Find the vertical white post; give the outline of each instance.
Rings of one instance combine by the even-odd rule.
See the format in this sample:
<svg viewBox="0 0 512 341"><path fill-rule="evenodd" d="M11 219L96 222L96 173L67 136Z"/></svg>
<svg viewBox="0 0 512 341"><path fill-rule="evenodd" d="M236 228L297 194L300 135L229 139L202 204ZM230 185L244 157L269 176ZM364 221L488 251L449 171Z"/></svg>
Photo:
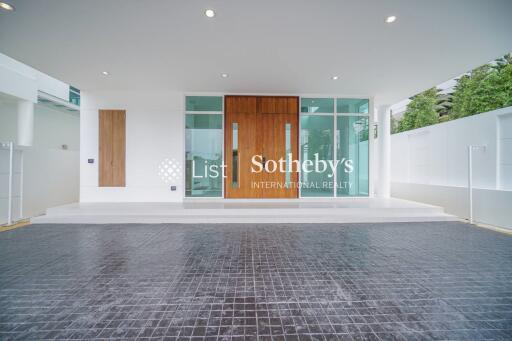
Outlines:
<svg viewBox="0 0 512 341"><path fill-rule="evenodd" d="M468 148L468 195L469 215L469 221L472 225L473 221L473 200L472 169L472 152L473 146L469 145Z"/></svg>
<svg viewBox="0 0 512 341"><path fill-rule="evenodd" d="M477 150L485 152L486 150L486 145L469 145L468 148L468 195L469 217L469 222L473 224L473 180L472 155L474 150Z"/></svg>
<svg viewBox="0 0 512 341"><path fill-rule="evenodd" d="M378 196L386 198L390 197L390 157L391 159L390 146L391 133L390 124L390 105L383 105L378 107L378 154L379 152L378 161L378 167L377 167L379 176L378 179Z"/></svg>
<svg viewBox="0 0 512 341"><path fill-rule="evenodd" d="M7 225L13 224L12 223L12 201L13 179L13 141L9 142L9 166L8 187L8 208Z"/></svg>
<svg viewBox="0 0 512 341"><path fill-rule="evenodd" d="M24 188L23 190L24 184L23 180L24 178L24 154L22 149L20 152L20 187L19 192L20 190L19 197L19 219L23 219L23 194Z"/></svg>
<svg viewBox="0 0 512 341"><path fill-rule="evenodd" d="M334 163L337 164L338 152L338 140L337 119L337 115L335 112L333 123L334 123L333 138L333 150L334 148L333 156ZM335 170L333 175L334 183L334 197L338 197L338 179L337 170ZM337 102L336 104L337 98L335 101L335 108L337 108ZM358 165L358 163L355 164Z"/></svg>
<svg viewBox="0 0 512 341"><path fill-rule="evenodd" d="M18 131L17 144L23 146L32 146L33 142L34 130L34 103L28 101L22 100L18 102L18 117L17 115Z"/></svg>

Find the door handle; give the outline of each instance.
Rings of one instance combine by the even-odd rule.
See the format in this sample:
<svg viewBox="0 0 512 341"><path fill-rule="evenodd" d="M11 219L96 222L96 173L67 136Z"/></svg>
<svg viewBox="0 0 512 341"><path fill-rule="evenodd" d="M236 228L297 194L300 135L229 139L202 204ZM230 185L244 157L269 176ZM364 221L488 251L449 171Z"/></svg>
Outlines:
<svg viewBox="0 0 512 341"><path fill-rule="evenodd" d="M265 170L266 164L267 161L265 156L263 156L262 159L263 168L264 168Z"/></svg>

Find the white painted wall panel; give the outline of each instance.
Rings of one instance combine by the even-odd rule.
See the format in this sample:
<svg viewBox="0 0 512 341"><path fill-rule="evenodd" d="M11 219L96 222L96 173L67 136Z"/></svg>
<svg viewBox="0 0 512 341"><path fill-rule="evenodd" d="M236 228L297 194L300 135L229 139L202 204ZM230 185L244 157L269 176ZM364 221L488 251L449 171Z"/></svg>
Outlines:
<svg viewBox="0 0 512 341"><path fill-rule="evenodd" d="M446 213L452 214L464 219L469 219L468 193L467 188L462 187L393 182L391 188L391 195L397 198L401 198L444 207ZM495 190L485 189L475 189L473 194L474 206L474 220L477 222L512 229L512 191Z"/></svg>
<svg viewBox="0 0 512 341"><path fill-rule="evenodd" d="M74 150L78 151L80 146L79 132L80 120L79 113L73 113L66 111L57 111L41 105L35 105L34 127L34 145L41 148L62 149L62 145L66 144L69 150Z"/></svg>
<svg viewBox="0 0 512 341"><path fill-rule="evenodd" d="M20 180L20 156L23 152L24 167L23 208L23 217L29 217L41 214L49 207L70 203L78 201L79 195L79 115L58 111L36 104L34 119L34 142L33 147L18 147L15 153L13 191L13 221L22 218L19 214ZM17 141L17 121L16 102L1 100L0 105L0 141ZM8 164L8 151L0 149L0 224L4 224L7 220ZM62 144L68 145L69 150L62 150Z"/></svg>
<svg viewBox="0 0 512 341"><path fill-rule="evenodd" d="M500 116L498 120L499 138L498 146L499 152L499 167L498 171L499 183L499 188L507 190L512 190L512 113Z"/></svg>
<svg viewBox="0 0 512 341"><path fill-rule="evenodd" d="M62 205L69 203L77 202L79 197L79 151L75 150L64 150L34 147L24 151L24 217L31 217L45 213L47 208Z"/></svg>
<svg viewBox="0 0 512 341"><path fill-rule="evenodd" d="M121 201L131 202L144 201L162 202L182 201L184 180L180 179L171 184L165 184L158 175L158 165L166 158L174 158L183 164L184 152L184 134L183 93L143 93L118 91L112 92L94 92L82 91L81 127L81 163L80 201L84 202ZM126 109L126 188L112 188L98 187L98 113L99 109ZM170 191L170 185L177 185L177 191ZM94 158L94 164L87 163L88 158Z"/></svg>
<svg viewBox="0 0 512 341"><path fill-rule="evenodd" d="M69 85L63 82L36 70L36 81L38 90L44 92L53 96L61 99L67 101L69 100Z"/></svg>
<svg viewBox="0 0 512 341"><path fill-rule="evenodd" d="M11 141L16 142L17 140L17 105L15 101L10 101L0 100L0 142L7 142Z"/></svg>
<svg viewBox="0 0 512 341"><path fill-rule="evenodd" d="M474 213L475 221L502 226L512 227L512 219L510 207L512 207L511 193L500 190L512 190L512 107L510 107L393 135L391 141L391 164L392 195L402 198L443 206L448 212L466 218L469 211L467 198L468 152L468 145L486 145L485 151L475 150L473 154L473 183L475 188Z"/></svg>
<svg viewBox="0 0 512 341"><path fill-rule="evenodd" d="M2 93L22 99L30 101L35 103L37 100L37 85L35 79L27 77L21 74L15 72L9 69L5 68L0 65L0 93Z"/></svg>
<svg viewBox="0 0 512 341"><path fill-rule="evenodd" d="M41 91L67 101L69 100L69 85L18 61L0 53L0 92L36 103L37 101L37 92Z"/></svg>
<svg viewBox="0 0 512 341"><path fill-rule="evenodd" d="M499 162L498 151L498 128L501 117L507 117L512 111L512 107L472 116L410 131L392 135L392 181L455 186L467 186L467 151L468 145L486 145L486 151L475 151L473 155L474 167L474 187L493 189L497 188L497 166ZM504 147L501 151L501 163L507 164L512 153L508 153L510 147L508 142L503 142ZM503 130L510 134L509 126L504 126ZM507 120L504 125L512 125Z"/></svg>
<svg viewBox="0 0 512 341"><path fill-rule="evenodd" d="M0 148L0 224L6 223L8 219L8 200L9 178L9 149ZM12 219L13 221L21 219L19 207L20 207L21 184L20 180L21 174L21 150L13 150L13 167L12 200Z"/></svg>

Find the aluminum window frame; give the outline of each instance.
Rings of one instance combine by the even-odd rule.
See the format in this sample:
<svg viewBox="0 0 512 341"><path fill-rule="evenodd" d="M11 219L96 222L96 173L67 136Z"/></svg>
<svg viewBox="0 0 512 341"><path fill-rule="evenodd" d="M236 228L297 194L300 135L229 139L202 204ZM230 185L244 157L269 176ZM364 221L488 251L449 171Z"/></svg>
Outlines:
<svg viewBox="0 0 512 341"><path fill-rule="evenodd" d="M374 117L375 113L373 96L360 95L318 94L313 94L303 93L299 94L273 93L229 93L229 95L252 96L295 96L299 98L298 117L298 142L299 152L298 158L301 165L302 163L302 156L300 150L300 133L302 128L301 119L302 115L325 116L334 116L333 123L333 149L334 161L337 161L337 133L337 116L367 116L369 119L369 135L368 158L368 196L337 196L337 171L334 175L335 186L334 191L334 196L330 197L322 197L302 196L302 186L298 191L298 195L297 199L322 199L343 200L357 198L369 198L374 197L374 157L375 140L373 132L375 125L375 121ZM182 116L184 133L183 138L183 147L182 160L183 168L185 171L186 153L186 126L185 122L186 118L186 114L218 114L222 115L222 132L223 136L222 145L222 164L225 165L225 96L228 94L221 92L190 92L183 95L183 114ZM222 111L186 111L186 96L215 96L222 97ZM334 103L333 113L301 113L301 98L307 98L311 99L334 98ZM350 99L368 99L368 113L337 112L337 103L338 99ZM225 199L225 180L222 173L222 193L221 197L186 197L186 176L185 172L181 182L182 190L182 198L189 200L214 199ZM298 179L300 183L303 170L299 169Z"/></svg>

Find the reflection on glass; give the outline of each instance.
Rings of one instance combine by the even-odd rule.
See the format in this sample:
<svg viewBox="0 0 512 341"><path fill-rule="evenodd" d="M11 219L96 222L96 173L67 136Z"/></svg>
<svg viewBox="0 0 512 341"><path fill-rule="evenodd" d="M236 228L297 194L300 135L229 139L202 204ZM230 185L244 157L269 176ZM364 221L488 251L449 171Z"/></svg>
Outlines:
<svg viewBox="0 0 512 341"><path fill-rule="evenodd" d="M334 98L301 98L301 113L334 113Z"/></svg>
<svg viewBox="0 0 512 341"><path fill-rule="evenodd" d="M369 166L368 162L369 148L368 140L369 132L369 121L368 117L358 116L337 116L337 159L341 162L337 169L337 196L368 196L369 188Z"/></svg>
<svg viewBox="0 0 512 341"><path fill-rule="evenodd" d="M222 112L222 102L223 98L220 96L186 96L186 111L201 111Z"/></svg>
<svg viewBox="0 0 512 341"><path fill-rule="evenodd" d="M78 106L80 106L80 90L74 87L70 86L69 89L69 102Z"/></svg>
<svg viewBox="0 0 512 341"><path fill-rule="evenodd" d="M315 159L328 161L333 159L333 142L334 116L329 116L302 115L301 120L300 142L301 158L303 166L301 174L301 195L304 197L327 197L334 196L334 175L328 166L326 169L315 169L314 165Z"/></svg>
<svg viewBox="0 0 512 341"><path fill-rule="evenodd" d="M232 123L232 178L232 187L234 188L238 188L239 186L238 182L239 174L239 164L238 141L238 123Z"/></svg>
<svg viewBox="0 0 512 341"><path fill-rule="evenodd" d="M222 120L222 115L216 114L186 114L186 186L185 191L187 197L218 197L222 196L222 145L223 141Z"/></svg>
<svg viewBox="0 0 512 341"><path fill-rule="evenodd" d="M290 186L291 184L291 166L292 168L291 161L292 161L291 154L292 153L291 148L291 124L286 122L285 127L285 153L284 160L286 160L286 165L285 182L286 186Z"/></svg>
<svg viewBox="0 0 512 341"><path fill-rule="evenodd" d="M338 98L337 101L337 108L336 112L339 113L368 113L369 105L369 100L367 99L350 99Z"/></svg>

